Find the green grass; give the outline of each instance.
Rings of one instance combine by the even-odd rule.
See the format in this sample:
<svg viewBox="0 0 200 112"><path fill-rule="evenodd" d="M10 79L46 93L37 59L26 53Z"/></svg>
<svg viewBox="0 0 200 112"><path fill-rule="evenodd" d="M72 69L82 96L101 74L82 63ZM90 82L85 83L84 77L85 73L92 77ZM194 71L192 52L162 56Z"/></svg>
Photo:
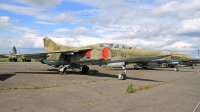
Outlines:
<svg viewBox="0 0 200 112"><path fill-rule="evenodd" d="M8 62L8 58L0 58L0 62Z"/></svg>
<svg viewBox="0 0 200 112"><path fill-rule="evenodd" d="M129 85L126 89L127 93L131 93L135 92L135 89L132 83L131 85Z"/></svg>

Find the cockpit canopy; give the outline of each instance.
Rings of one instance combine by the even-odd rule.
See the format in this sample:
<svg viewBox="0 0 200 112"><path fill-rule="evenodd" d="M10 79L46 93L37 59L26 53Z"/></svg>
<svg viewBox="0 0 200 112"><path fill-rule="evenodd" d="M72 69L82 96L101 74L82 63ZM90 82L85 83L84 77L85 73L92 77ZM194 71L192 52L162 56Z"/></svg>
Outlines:
<svg viewBox="0 0 200 112"><path fill-rule="evenodd" d="M98 47L102 48L103 47L115 48L126 49L130 49L131 47L121 44L117 44L109 43L100 43L99 42Z"/></svg>

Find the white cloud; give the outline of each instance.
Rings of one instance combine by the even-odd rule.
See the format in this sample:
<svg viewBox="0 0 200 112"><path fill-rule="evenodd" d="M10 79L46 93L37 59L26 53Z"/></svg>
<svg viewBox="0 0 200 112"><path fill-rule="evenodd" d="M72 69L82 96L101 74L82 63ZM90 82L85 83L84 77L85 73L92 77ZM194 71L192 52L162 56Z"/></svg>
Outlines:
<svg viewBox="0 0 200 112"><path fill-rule="evenodd" d="M4 29L9 27L10 26L10 22L9 24L10 17L6 16L0 16L0 29Z"/></svg>
<svg viewBox="0 0 200 112"><path fill-rule="evenodd" d="M154 10L153 9L153 13L158 14L162 14L160 15L165 14L171 13L177 10L177 6L180 4L176 1L173 1L169 2L165 4Z"/></svg>
<svg viewBox="0 0 200 112"><path fill-rule="evenodd" d="M57 28L59 29L55 29L55 33L62 35L66 35L70 30L65 28Z"/></svg>
<svg viewBox="0 0 200 112"><path fill-rule="evenodd" d="M160 15L170 14L172 13L176 13L188 11L195 11L200 9L200 2L197 0L185 0L184 2L172 1L165 3L167 4L162 5L159 7L153 10L153 13Z"/></svg>
<svg viewBox="0 0 200 112"><path fill-rule="evenodd" d="M96 38L88 36L86 36L80 35L82 36L78 36L77 39L80 43L78 43L82 46L94 44L107 42L104 40L106 39L100 38Z"/></svg>
<svg viewBox="0 0 200 112"><path fill-rule="evenodd" d="M16 14L25 15L32 16L38 19L43 20L53 20L53 18L54 14L46 13L48 12L43 12L43 10L39 8L34 8L22 6L13 5L9 4L6 4L0 3L0 9L12 12Z"/></svg>
<svg viewBox="0 0 200 112"><path fill-rule="evenodd" d="M86 35L90 33L91 32L88 28L84 27L79 27L77 28L72 30L71 33L73 35Z"/></svg>
<svg viewBox="0 0 200 112"><path fill-rule="evenodd" d="M41 21L36 21L35 23L47 25L56 25L56 23L49 22Z"/></svg>
<svg viewBox="0 0 200 112"><path fill-rule="evenodd" d="M180 22L180 27L181 28L177 29L177 34L183 34L189 36L194 36L192 37L197 36L199 36L200 34L200 18L195 18L197 19L184 20Z"/></svg>
<svg viewBox="0 0 200 112"><path fill-rule="evenodd" d="M182 41L178 41L180 42L177 42L171 45L167 45L161 48L162 51L162 49L165 50L170 50L168 51L172 50L171 51L177 50L175 51L190 51L194 50L191 48L192 44L183 42Z"/></svg>
<svg viewBox="0 0 200 112"><path fill-rule="evenodd" d="M53 7L59 4L60 4L61 1L59 0L14 0L14 1L24 4L29 4L27 5L37 7L44 8L49 7Z"/></svg>
<svg viewBox="0 0 200 112"><path fill-rule="evenodd" d="M16 13L16 14L31 15L37 15L39 11L39 10L35 8L31 8L19 6L12 5L8 4L4 4L0 3L0 9L5 10Z"/></svg>
<svg viewBox="0 0 200 112"><path fill-rule="evenodd" d="M60 14L55 16L53 20L56 22L60 22L71 21L72 22L76 20L75 16L73 16L73 13L68 11L69 12L64 12Z"/></svg>

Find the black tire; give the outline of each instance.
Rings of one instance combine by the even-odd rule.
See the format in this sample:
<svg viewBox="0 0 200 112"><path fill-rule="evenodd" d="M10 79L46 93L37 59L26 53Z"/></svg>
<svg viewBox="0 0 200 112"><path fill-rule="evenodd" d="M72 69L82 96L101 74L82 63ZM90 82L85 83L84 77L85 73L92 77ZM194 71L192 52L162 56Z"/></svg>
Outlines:
<svg viewBox="0 0 200 112"><path fill-rule="evenodd" d="M59 74L61 75L65 74L64 73L60 71Z"/></svg>
<svg viewBox="0 0 200 112"><path fill-rule="evenodd" d="M148 69L148 67L142 67L142 69Z"/></svg>
<svg viewBox="0 0 200 112"><path fill-rule="evenodd" d="M135 67L134 65L134 70L139 70L139 67Z"/></svg>
<svg viewBox="0 0 200 112"><path fill-rule="evenodd" d="M121 74L123 78L122 79L122 80L126 80L126 74Z"/></svg>
<svg viewBox="0 0 200 112"><path fill-rule="evenodd" d="M80 72L84 73L87 73L89 69L89 67L82 67L82 71Z"/></svg>

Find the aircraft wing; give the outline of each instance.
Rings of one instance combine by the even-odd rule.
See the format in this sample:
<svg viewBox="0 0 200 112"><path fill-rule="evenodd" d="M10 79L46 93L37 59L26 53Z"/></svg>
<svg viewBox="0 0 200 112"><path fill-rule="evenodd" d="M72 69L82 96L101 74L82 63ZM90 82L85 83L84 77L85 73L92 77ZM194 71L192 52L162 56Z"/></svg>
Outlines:
<svg viewBox="0 0 200 112"><path fill-rule="evenodd" d="M34 53L20 54L17 55L24 55L24 57L29 58L35 59L39 59L47 57L48 54L61 53L63 54L61 55L73 55L73 53L80 52L88 50L91 50L93 48L77 48L75 49L65 50L53 51L49 51Z"/></svg>

